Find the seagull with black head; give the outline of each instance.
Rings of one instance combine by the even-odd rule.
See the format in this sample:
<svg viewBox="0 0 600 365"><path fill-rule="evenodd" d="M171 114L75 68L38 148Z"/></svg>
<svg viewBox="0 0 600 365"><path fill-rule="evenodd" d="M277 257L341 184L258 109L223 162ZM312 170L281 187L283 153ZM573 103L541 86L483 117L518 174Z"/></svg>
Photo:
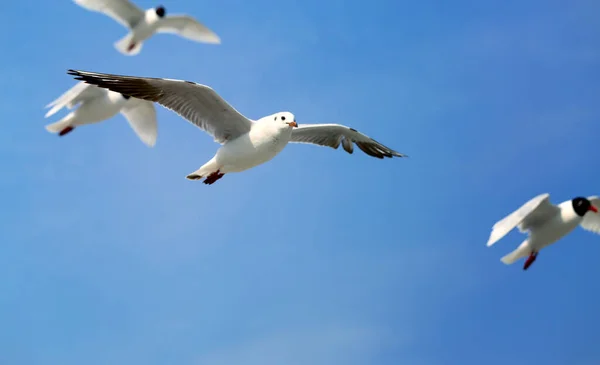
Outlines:
<svg viewBox="0 0 600 365"><path fill-rule="evenodd" d="M122 54L131 56L136 55L140 52L144 41L148 39L156 33L172 33L193 41L211 44L220 44L220 38L211 30L191 16L183 14L168 15L165 7L161 5L149 9L143 10L128 0L74 0L75 3L88 10L102 13L110 17L128 29L129 33L113 45Z"/></svg>
<svg viewBox="0 0 600 365"><path fill-rule="evenodd" d="M517 249L501 258L502 263L509 265L522 258L527 257L522 270L527 270L536 259L540 250L547 247L556 242L571 232L578 226L595 233L600 234L600 216L598 212L600 205L600 197L596 196L574 198L555 205L550 202L548 193L544 193L533 198L516 210L494 224L487 245L488 247L493 245L516 227L523 233L528 233L528 237Z"/></svg>

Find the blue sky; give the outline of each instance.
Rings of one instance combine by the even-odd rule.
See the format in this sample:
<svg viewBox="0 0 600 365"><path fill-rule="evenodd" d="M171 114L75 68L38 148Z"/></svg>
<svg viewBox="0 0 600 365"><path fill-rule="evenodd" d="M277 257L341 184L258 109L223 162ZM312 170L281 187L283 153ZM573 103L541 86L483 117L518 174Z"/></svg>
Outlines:
<svg viewBox="0 0 600 365"><path fill-rule="evenodd" d="M465 364L548 364L591 365L600 361L597 279L600 275L600 237L580 229L543 252L529 271L522 272L522 262L507 267L498 260L523 240L514 232L492 248L485 246L492 224L538 193L549 192L554 203L600 192L597 158L600 82L600 4L596 1L372 1L164 1L169 13L191 13L222 36L222 46L197 44L171 35L160 35L148 41L138 57L122 57L111 45L125 34L125 29L107 17L81 9L70 1L7 2L1 27L4 57L0 58L1 108L4 132L0 134L0 156L3 163L0 262L0 363L4 365L77 364L319 365L323 364L426 365ZM240 174L230 174L211 187L184 179L211 157L218 146L210 137L168 110L158 108L159 135L156 147L150 150L139 141L122 116L77 130L61 139L43 128L61 116L44 119L44 106L74 84L66 69L186 79L210 85L241 112L254 119L285 109L294 113L299 123L342 122L411 157L384 161L316 146L292 145L269 163ZM144 9L158 4L150 0L137 1Z"/></svg>

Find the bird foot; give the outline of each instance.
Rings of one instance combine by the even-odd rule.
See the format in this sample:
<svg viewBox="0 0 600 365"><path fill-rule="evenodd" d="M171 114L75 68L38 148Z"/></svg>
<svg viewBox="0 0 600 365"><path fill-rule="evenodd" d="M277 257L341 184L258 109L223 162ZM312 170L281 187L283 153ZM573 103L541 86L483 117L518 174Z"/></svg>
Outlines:
<svg viewBox="0 0 600 365"><path fill-rule="evenodd" d="M533 263L536 259L538 254L537 252L532 252L526 261L524 265L523 270L527 270Z"/></svg>
<svg viewBox="0 0 600 365"><path fill-rule="evenodd" d="M73 130L74 130L74 127L70 126L68 127L67 127L60 131L58 135L62 137L63 136L69 133Z"/></svg>
<svg viewBox="0 0 600 365"><path fill-rule="evenodd" d="M128 46L127 51L130 52L134 49L136 45L135 43L132 43Z"/></svg>
<svg viewBox="0 0 600 365"><path fill-rule="evenodd" d="M215 172L214 172L207 176L203 183L209 185L211 185L218 180L224 176L225 175L218 170Z"/></svg>

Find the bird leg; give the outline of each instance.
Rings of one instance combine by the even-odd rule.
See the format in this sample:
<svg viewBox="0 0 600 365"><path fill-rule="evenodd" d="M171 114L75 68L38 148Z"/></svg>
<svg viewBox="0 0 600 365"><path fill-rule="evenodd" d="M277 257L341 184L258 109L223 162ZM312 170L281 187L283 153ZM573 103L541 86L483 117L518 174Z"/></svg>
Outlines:
<svg viewBox="0 0 600 365"><path fill-rule="evenodd" d="M60 131L58 135L62 137L63 136L69 133L73 130L74 130L74 127L70 126L67 127Z"/></svg>
<svg viewBox="0 0 600 365"><path fill-rule="evenodd" d="M539 252L533 251L527 259L524 265L523 270L527 270L536 259Z"/></svg>
<svg viewBox="0 0 600 365"><path fill-rule="evenodd" d="M218 170L215 172L214 172L207 176L203 183L209 185L213 184L215 182L224 176L225 175Z"/></svg>
<svg viewBox="0 0 600 365"><path fill-rule="evenodd" d="M128 46L127 51L130 52L134 49L136 45L135 43L132 43Z"/></svg>

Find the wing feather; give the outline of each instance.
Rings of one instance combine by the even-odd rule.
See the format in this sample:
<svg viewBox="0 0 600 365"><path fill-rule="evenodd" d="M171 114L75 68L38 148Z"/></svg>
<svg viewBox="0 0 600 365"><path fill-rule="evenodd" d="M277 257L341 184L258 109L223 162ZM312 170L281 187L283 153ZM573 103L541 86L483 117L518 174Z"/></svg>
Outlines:
<svg viewBox="0 0 600 365"><path fill-rule="evenodd" d="M155 107L152 102L140 99L130 98L121 110L121 112L127 120L129 124L136 134L147 146L152 147L155 145L157 137L157 120Z"/></svg>
<svg viewBox="0 0 600 365"><path fill-rule="evenodd" d="M176 34L184 38L199 42L215 44L220 44L221 42L219 36L207 27L192 17L187 15L169 15L161 22L157 32L164 33L171 33Z"/></svg>
<svg viewBox="0 0 600 365"><path fill-rule="evenodd" d="M68 73L76 76L75 79L130 96L158 103L168 109L173 111L209 134L219 143L223 144L229 140L234 139L250 131L253 122L232 107L211 88L207 86L187 81L156 78L138 77L70 70Z"/></svg>
<svg viewBox="0 0 600 365"><path fill-rule="evenodd" d="M83 82L79 82L50 103L46 105L46 108L51 108L45 115L46 118L54 114L64 107L71 109L79 103L91 99L102 96L106 93L106 91L97 87Z"/></svg>
<svg viewBox="0 0 600 365"><path fill-rule="evenodd" d="M593 233L600 234L600 213L587 212L585 215L580 225L584 229ZM600 210L600 197L596 196L591 196L587 198L591 202L593 206Z"/></svg>
<svg viewBox="0 0 600 365"><path fill-rule="evenodd" d="M145 14L143 10L128 0L74 0L75 3L88 10L102 13L112 18L125 27L131 29L143 19Z"/></svg>
<svg viewBox="0 0 600 365"><path fill-rule="evenodd" d="M355 144L365 153L370 156L381 159L385 157L407 157L407 155L400 153L389 148L369 137L351 128L338 124L313 124L311 125L299 125L298 128L293 129L292 136L290 142L297 143L304 143L330 147L336 149L342 144L343 149L351 155L353 152L353 144Z"/></svg>
<svg viewBox="0 0 600 365"><path fill-rule="evenodd" d="M501 220L494 224L488 241L487 246L491 246L502 238L512 230L518 226L522 233L540 224L554 214L559 213L559 208L550 202L548 192L534 197L515 211L511 213Z"/></svg>

